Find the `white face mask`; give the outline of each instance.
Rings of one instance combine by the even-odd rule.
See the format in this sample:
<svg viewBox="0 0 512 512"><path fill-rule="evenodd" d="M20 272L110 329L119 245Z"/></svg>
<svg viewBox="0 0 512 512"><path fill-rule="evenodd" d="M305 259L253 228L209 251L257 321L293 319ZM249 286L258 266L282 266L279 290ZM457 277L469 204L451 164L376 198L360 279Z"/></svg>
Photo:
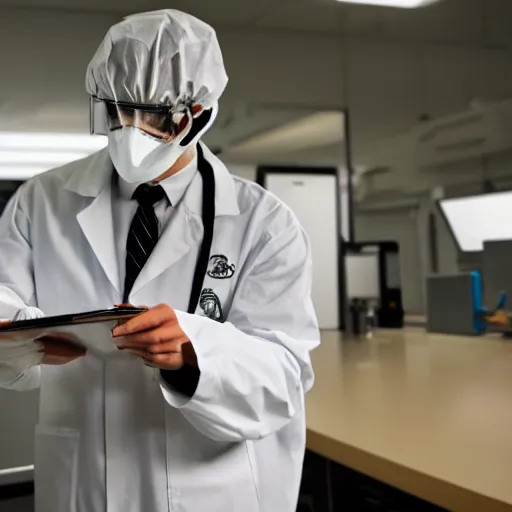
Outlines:
<svg viewBox="0 0 512 512"><path fill-rule="evenodd" d="M178 136L168 142L157 139L134 127L126 126L108 133L108 148L111 159L118 174L128 183L146 183L154 180L171 168L187 149L196 145L199 139L213 123L217 113L217 108L215 107L208 122L185 147L180 142L189 134L193 121L191 115L187 125Z"/></svg>
<svg viewBox="0 0 512 512"><path fill-rule="evenodd" d="M168 170L188 148L180 145L178 141L164 142L153 138L137 128L128 126L108 133L108 145L109 153L115 168L119 175L128 183L143 183L153 181Z"/></svg>

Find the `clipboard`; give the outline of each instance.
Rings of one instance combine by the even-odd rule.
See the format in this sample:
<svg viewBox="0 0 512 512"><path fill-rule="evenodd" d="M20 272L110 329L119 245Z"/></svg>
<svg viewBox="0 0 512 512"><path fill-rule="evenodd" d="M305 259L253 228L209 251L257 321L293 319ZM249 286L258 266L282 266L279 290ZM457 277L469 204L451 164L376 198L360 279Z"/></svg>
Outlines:
<svg viewBox="0 0 512 512"><path fill-rule="evenodd" d="M121 321L130 319L148 310L147 309L122 305L114 308L80 313L45 317L34 319L16 321L0 324L0 344L7 341L12 343L49 338L54 338L49 342L52 344L67 345L71 344L99 354L106 354L116 351L111 334L112 329Z"/></svg>

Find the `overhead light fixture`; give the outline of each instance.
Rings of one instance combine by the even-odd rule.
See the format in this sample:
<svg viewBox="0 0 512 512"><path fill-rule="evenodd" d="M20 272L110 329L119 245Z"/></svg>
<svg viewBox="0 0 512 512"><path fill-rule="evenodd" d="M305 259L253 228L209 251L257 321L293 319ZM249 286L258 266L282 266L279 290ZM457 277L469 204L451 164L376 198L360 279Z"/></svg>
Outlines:
<svg viewBox="0 0 512 512"><path fill-rule="evenodd" d="M48 133L0 132L0 150L22 149L23 150L45 150L74 151L81 150L89 152L97 151L103 148L107 145L107 138L102 136L94 136L82 134Z"/></svg>
<svg viewBox="0 0 512 512"><path fill-rule="evenodd" d="M7 151L0 149L0 165L13 164L19 165L28 164L34 164L39 165L44 164L57 166L62 165L71 161L80 159L86 157L89 153L85 151L81 152L75 151L71 152L63 151L26 151Z"/></svg>
<svg viewBox="0 0 512 512"><path fill-rule="evenodd" d="M83 158L94 152L104 148L107 144L107 137L76 134L41 133L6 132L0 132L0 180L18 180L23 181L31 178L36 175L56 167L78 159Z"/></svg>
<svg viewBox="0 0 512 512"><path fill-rule="evenodd" d="M52 167L42 166L11 166L0 163L0 181L25 181L32 178L37 175L49 170Z"/></svg>
<svg viewBox="0 0 512 512"><path fill-rule="evenodd" d="M336 0L339 2L344 3L348 3L366 5L381 6L385 7L408 8L417 8L425 6L429 4L436 2L440 0Z"/></svg>

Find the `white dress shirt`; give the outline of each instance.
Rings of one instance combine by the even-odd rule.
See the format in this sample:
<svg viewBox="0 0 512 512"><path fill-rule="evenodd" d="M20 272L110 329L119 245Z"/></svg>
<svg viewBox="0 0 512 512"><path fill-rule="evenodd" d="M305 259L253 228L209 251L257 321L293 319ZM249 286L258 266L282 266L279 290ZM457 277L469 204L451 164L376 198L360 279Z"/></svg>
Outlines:
<svg viewBox="0 0 512 512"><path fill-rule="evenodd" d="M126 270L126 244L131 223L138 207L137 201L132 198L135 191L140 184L132 184L125 181L121 176L117 175L112 191L112 207L116 244L120 283L124 283ZM197 171L197 152L194 159L178 173L167 178L160 183L166 194L166 198L155 205L155 213L159 223L159 236L170 220L174 210L180 202Z"/></svg>

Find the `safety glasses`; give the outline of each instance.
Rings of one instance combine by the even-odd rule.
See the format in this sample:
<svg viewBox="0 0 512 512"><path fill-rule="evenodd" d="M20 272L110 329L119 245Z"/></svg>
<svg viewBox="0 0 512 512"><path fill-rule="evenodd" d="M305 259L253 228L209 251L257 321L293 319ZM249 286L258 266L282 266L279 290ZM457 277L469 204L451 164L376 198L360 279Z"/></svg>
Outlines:
<svg viewBox="0 0 512 512"><path fill-rule="evenodd" d="M144 105L106 100L92 96L91 101L91 133L105 135L109 132L128 126L137 128L156 138L167 141L172 139L188 126L192 117L190 107L184 106L177 112L172 106L150 105Z"/></svg>

